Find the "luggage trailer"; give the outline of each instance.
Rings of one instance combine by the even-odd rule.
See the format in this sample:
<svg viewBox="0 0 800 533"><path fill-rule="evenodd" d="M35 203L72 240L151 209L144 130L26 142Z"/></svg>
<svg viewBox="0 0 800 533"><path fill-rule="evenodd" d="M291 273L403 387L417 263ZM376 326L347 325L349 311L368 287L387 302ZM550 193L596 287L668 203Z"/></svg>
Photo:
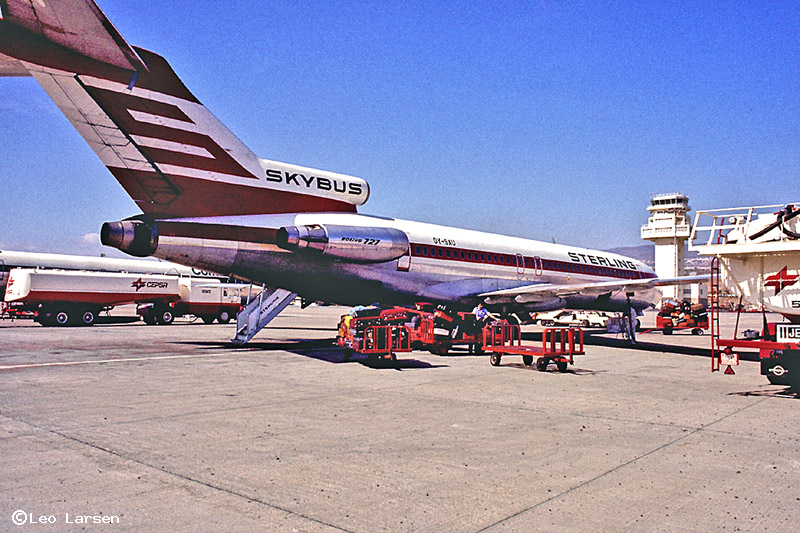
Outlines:
<svg viewBox="0 0 800 533"><path fill-rule="evenodd" d="M540 371L545 371L551 362L555 363L558 370L564 372L569 364L574 364L573 355L584 355L583 332L580 328L545 328L541 346L522 344L520 327L505 320L494 321L481 329L479 337L475 338L469 333L457 333L457 339L446 339L434 334L434 319L431 314L421 311L397 307L386 310L375 310L365 316L341 316L336 344L346 349L346 360L353 353L365 354L369 360L396 361L396 354L424 348L434 354L445 355L450 346L457 344L468 344L470 353L490 353L490 364L498 366L503 355L521 355L524 364L530 366L536 357L536 368Z"/></svg>
<svg viewBox="0 0 800 533"><path fill-rule="evenodd" d="M531 366L536 358L536 369L542 372L546 370L550 362L554 362L559 372L565 372L568 365L574 364L573 355L584 355L583 331L579 328L544 328L542 335L542 346L527 344L522 344L520 326L510 324L504 320L492 322L483 329L483 350L490 353L490 363L494 366L499 366L504 355L521 355L524 365Z"/></svg>

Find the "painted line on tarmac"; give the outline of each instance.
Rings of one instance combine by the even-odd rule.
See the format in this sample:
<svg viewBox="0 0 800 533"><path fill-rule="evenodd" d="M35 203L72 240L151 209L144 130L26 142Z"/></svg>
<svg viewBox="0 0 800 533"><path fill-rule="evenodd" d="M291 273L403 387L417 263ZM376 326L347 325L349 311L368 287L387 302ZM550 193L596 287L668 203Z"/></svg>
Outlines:
<svg viewBox="0 0 800 533"><path fill-rule="evenodd" d="M94 364L116 363L123 362L135 362L159 360L181 359L207 357L220 357L234 355L230 352L224 353L199 354L187 355L160 356L146 357L112 359L96 360L70 361L62 362L40 363L0 366L0 371L7 370L33 368L63 366L70 366ZM242 353L236 352L240 355Z"/></svg>

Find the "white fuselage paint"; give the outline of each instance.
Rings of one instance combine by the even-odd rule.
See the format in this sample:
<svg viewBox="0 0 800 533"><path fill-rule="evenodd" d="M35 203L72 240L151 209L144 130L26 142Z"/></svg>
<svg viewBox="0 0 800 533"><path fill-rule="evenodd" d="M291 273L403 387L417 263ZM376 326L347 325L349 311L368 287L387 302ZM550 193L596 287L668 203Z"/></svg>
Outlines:
<svg viewBox="0 0 800 533"><path fill-rule="evenodd" d="M326 259L309 253L290 252L270 243L207 239L161 235L155 256L172 261L232 274L261 283L277 285L307 297L349 304L379 301L429 301L469 303L479 301L477 294L539 283L560 285L656 277L646 264L616 254L476 231L410 221L357 214L331 213L300 213L281 215L258 215L183 219L170 221L195 226L209 225L259 229L314 225L331 225L392 228L402 231L409 237L411 256L385 263L364 264ZM565 301L528 301L524 307L531 310L569 306L624 310L627 294L605 295L609 305L597 305L597 295L574 294ZM640 309L651 305L658 296L658 290L638 290L631 298L632 305ZM521 307L509 299L506 305ZM437 256L440 249L446 252L442 257Z"/></svg>

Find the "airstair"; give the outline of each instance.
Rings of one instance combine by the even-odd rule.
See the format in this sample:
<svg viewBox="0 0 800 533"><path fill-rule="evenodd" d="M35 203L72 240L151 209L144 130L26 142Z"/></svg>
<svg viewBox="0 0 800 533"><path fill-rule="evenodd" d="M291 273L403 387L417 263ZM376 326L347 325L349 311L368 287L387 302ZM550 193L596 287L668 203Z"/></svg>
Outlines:
<svg viewBox="0 0 800 533"><path fill-rule="evenodd" d="M263 287L256 298L250 299L248 294L248 303L237 315L237 325L236 334L231 343L239 345L243 345L250 340L296 298L297 294L284 289Z"/></svg>

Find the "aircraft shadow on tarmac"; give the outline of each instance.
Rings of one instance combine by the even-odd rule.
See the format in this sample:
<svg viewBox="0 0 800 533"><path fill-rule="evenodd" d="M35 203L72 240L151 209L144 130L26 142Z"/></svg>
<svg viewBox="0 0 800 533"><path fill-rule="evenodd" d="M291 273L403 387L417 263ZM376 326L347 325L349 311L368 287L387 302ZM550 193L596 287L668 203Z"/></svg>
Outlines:
<svg viewBox="0 0 800 533"><path fill-rule="evenodd" d="M585 346L599 346L631 349L648 352L663 353L676 353L686 355L710 358L711 354L710 348L702 348L690 346L684 346L672 344L664 344L650 341L647 336L637 335L637 344L631 345L627 340L620 338L615 338L602 335L593 335L587 330L584 335L584 342ZM758 353L750 352L739 352L740 360L753 361L759 361ZM541 343L542 333L522 333L523 340L534 341Z"/></svg>
<svg viewBox="0 0 800 533"><path fill-rule="evenodd" d="M582 376L585 375L594 375L602 372L600 372L588 369L576 367L568 367L565 372L561 372L557 371L554 365L551 365L543 372L538 371L534 365L528 366L521 363L501 363L501 366L511 367L528 371L533 371L540 374L572 375Z"/></svg>
<svg viewBox="0 0 800 533"><path fill-rule="evenodd" d="M800 389L795 389L791 387L785 387L778 389L773 388L769 389L761 389L748 391L732 392L727 395L733 395L744 396L782 398L796 400L800 400ZM771 387L776 387L773 385L768 385Z"/></svg>
<svg viewBox="0 0 800 533"><path fill-rule="evenodd" d="M355 363L378 370L428 369L445 367L448 365L435 365L425 361L409 358L407 353L398 353L396 361L370 359L360 354L353 354L347 357L344 349L335 345L332 340L267 341L252 341L243 346L234 345L228 342L198 341L183 341L178 344L198 346L204 349L215 349L226 348L235 351L251 352L256 351L284 351L335 364L346 363Z"/></svg>

